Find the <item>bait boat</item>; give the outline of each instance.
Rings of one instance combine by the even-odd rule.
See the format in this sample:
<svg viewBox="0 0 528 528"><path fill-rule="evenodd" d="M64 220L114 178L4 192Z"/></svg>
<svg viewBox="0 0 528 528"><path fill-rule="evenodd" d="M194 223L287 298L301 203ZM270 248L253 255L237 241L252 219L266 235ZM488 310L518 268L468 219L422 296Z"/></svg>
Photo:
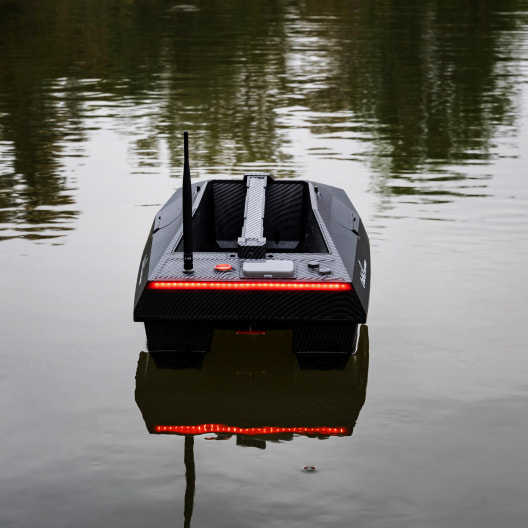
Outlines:
<svg viewBox="0 0 528 528"><path fill-rule="evenodd" d="M358 213L343 190L329 185L301 180L276 180L270 174L252 173L239 180L216 179L191 183L189 166L188 136L185 132L183 184L156 215L140 263L134 305L134 320L145 323L148 351L206 351L210 345L213 329L229 329L245 333L261 333L269 330L286 329L293 331L293 352L351 352L356 344L356 327L367 320L370 284L370 249L368 236Z"/></svg>

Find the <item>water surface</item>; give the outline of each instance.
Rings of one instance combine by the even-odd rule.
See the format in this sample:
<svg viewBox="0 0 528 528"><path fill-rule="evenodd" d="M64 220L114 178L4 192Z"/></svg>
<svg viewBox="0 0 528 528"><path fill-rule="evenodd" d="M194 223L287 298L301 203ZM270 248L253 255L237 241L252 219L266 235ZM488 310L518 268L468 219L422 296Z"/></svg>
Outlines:
<svg viewBox="0 0 528 528"><path fill-rule="evenodd" d="M527 518L528 368L523 354L527 339L528 186L526 175L528 144L528 5L525 0L462 3L451 1L240 1L82 0L0 1L0 214L2 367L0 371L2 527L183 525L262 526L467 527L524 526ZM344 384L357 405L344 412L353 425L350 434L321 438L295 433L275 441L209 441L210 433L194 437L194 496L190 518L185 436L151 434L135 392L145 344L143 327L131 321L133 292L139 259L154 214L182 180L182 130L190 130L192 178L239 177L250 170L268 171L280 178L304 178L344 187L359 211L370 235L373 271L368 330L368 372ZM317 392L325 378L315 374L300 402L302 410L333 413L332 392ZM287 353L270 390L270 403L295 380L303 380ZM237 402L244 406L245 375ZM248 359L256 352L252 344L246 345Z"/></svg>

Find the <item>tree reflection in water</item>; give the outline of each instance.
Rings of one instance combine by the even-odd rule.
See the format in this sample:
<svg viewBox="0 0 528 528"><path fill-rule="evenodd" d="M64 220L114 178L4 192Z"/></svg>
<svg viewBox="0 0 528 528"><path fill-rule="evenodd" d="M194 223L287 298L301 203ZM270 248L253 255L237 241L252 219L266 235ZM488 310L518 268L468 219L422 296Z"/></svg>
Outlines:
<svg viewBox="0 0 528 528"><path fill-rule="evenodd" d="M517 68L515 31L520 22L514 14L519 2L485 2L365 0L291 3L272 1L195 2L188 7L160 0L94 2L61 0L1 2L0 8L0 222L10 230L10 236L57 236L74 227L77 219L76 184L64 167L67 157L82 155L82 146L90 139L87 131L107 126L128 133L135 163L158 168L161 149L168 148L172 175L180 176L179 140L183 127L192 130L201 164L230 174L238 165L265 166L279 176L294 176L297 168L287 129L304 126L313 134L331 137L361 137L368 149L357 156L372 167L376 192L388 197L402 195L432 197L478 193L481 182L466 181L476 189L466 191L460 181L469 179L462 167L467 164L486 164L496 156L495 137L500 127L515 129Z"/></svg>

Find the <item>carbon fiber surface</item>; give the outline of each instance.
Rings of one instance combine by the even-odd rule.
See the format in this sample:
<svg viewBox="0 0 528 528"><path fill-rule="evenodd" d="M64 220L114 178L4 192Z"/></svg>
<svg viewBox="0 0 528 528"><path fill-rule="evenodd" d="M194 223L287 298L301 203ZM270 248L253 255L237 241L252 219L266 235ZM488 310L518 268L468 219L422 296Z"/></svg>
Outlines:
<svg viewBox="0 0 528 528"><path fill-rule="evenodd" d="M277 260L292 260L295 264L295 276L298 280L317 281L326 282L340 280L347 282L351 280L341 260L326 254L315 255L311 253L304 254L296 253L282 253L275 255L267 253L266 258L272 257ZM190 280L236 280L242 277L241 271L243 262L235 253L194 253L194 273L184 277ZM172 253L155 272L148 280L164 280L182 278L183 260L183 253ZM215 264L226 263L232 265L232 270L221 272L215 270ZM319 263L319 268L311 268L307 264L315 261ZM322 275L319 270L329 269L330 273Z"/></svg>
<svg viewBox="0 0 528 528"><path fill-rule="evenodd" d="M269 186L266 195L266 204L264 224L264 236L278 244L282 241L292 241L296 246L300 244L304 238L302 230L303 208L303 195L305 186L303 182L298 182L287 185Z"/></svg>
<svg viewBox="0 0 528 528"><path fill-rule="evenodd" d="M261 259L265 258L266 252L266 243L265 239L244 239L244 241L241 245L239 242L238 255L240 259Z"/></svg>
<svg viewBox="0 0 528 528"><path fill-rule="evenodd" d="M244 216L244 212L246 188L238 182L214 182L212 186L213 187L214 207L214 221L217 240L221 246L236 247L236 242L242 231Z"/></svg>
<svg viewBox="0 0 528 528"><path fill-rule="evenodd" d="M349 321L359 323L365 322L366 315L354 292L318 292L220 291L216 290L200 291L173 291L145 290L135 310L135 319L141 321L163 320L186 321L245 321L249 322L278 321Z"/></svg>
<svg viewBox="0 0 528 528"><path fill-rule="evenodd" d="M298 325L294 326L293 343L293 351L297 353L321 353L342 352L353 353L356 348L358 324L348 322L342 323L334 323L328 322L323 324L312 323L309 325Z"/></svg>
<svg viewBox="0 0 528 528"><path fill-rule="evenodd" d="M292 352L299 354L351 354L356 352L358 325L350 322L325 322L324 323L296 324L290 325L277 323L271 326L267 326L265 330L285 330L292 331L293 338L292 345ZM147 344L149 351L206 352L209 348L215 330L221 329L242 330L246 328L244 321L236 321L229 323L211 325L188 322L184 324L164 321L147 321L145 325L147 337Z"/></svg>
<svg viewBox="0 0 528 528"><path fill-rule="evenodd" d="M203 352L207 351L211 343L213 330L209 326L194 324L180 324L168 323L161 321L145 322L147 341L147 346L150 351L155 351L168 350L182 352Z"/></svg>

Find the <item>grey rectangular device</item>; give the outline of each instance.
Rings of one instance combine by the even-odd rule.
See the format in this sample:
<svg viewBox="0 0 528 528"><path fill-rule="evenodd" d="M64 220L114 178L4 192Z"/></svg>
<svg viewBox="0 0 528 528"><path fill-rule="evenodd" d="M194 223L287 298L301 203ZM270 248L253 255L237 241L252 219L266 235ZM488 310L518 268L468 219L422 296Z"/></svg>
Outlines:
<svg viewBox="0 0 528 528"><path fill-rule="evenodd" d="M242 277L255 278L291 278L295 277L295 268L293 260L279 260L269 259L267 260L247 260L243 262L242 269Z"/></svg>

